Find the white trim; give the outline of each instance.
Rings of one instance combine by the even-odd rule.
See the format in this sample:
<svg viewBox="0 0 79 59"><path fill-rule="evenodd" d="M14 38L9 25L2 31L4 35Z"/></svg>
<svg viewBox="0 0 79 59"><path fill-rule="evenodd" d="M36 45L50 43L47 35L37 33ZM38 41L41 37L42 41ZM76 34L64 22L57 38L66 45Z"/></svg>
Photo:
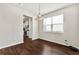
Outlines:
<svg viewBox="0 0 79 59"><path fill-rule="evenodd" d="M46 40L50 42L54 42L60 44L67 46L69 45L64 44L66 43L58 42L54 41L45 39L46 38L41 37L40 39Z"/></svg>
<svg viewBox="0 0 79 59"><path fill-rule="evenodd" d="M79 47L75 47L78 49L79 49Z"/></svg>
<svg viewBox="0 0 79 59"><path fill-rule="evenodd" d="M79 51L79 47L72 46L78 49Z"/></svg>
<svg viewBox="0 0 79 59"><path fill-rule="evenodd" d="M9 47L19 44L24 43L22 42L18 42L13 44L12 44L1 47L0 48L0 49Z"/></svg>
<svg viewBox="0 0 79 59"><path fill-rule="evenodd" d="M67 45L64 43L54 41L48 40L47 41L56 43L61 44L67 46L71 46L73 45ZM74 47L78 49L79 49L79 47L77 47L73 46L73 47ZM41 38L41 39L46 40L45 38Z"/></svg>

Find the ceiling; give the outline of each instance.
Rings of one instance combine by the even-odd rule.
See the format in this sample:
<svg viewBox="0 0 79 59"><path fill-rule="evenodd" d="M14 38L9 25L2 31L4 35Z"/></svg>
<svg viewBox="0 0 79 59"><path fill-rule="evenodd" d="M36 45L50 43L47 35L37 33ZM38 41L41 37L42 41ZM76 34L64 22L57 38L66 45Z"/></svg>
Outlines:
<svg viewBox="0 0 79 59"><path fill-rule="evenodd" d="M52 11L62 8L71 4L73 3L40 3L40 8L40 12L42 15L51 11ZM12 3L14 4L11 4L15 6L26 10L34 15L37 15L39 11L39 6L38 8L39 4L39 3Z"/></svg>

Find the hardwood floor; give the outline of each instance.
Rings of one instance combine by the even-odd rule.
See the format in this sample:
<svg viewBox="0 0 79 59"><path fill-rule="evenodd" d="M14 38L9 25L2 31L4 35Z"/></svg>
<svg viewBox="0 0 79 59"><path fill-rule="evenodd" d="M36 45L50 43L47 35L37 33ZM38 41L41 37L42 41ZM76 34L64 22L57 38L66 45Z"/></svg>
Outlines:
<svg viewBox="0 0 79 59"><path fill-rule="evenodd" d="M69 48L66 46L55 43L50 42L43 40L39 39L34 41L36 46L37 43L37 47L40 46L39 48L42 47L41 49L43 50L40 50L41 54L44 55L79 55L79 52L74 51Z"/></svg>
<svg viewBox="0 0 79 59"><path fill-rule="evenodd" d="M30 39L26 37L24 39L24 43L22 44L20 44L13 46L2 49L0 49L0 55L79 55L79 52L76 52L72 50L65 46L54 43L53 43L39 39L33 41Z"/></svg>

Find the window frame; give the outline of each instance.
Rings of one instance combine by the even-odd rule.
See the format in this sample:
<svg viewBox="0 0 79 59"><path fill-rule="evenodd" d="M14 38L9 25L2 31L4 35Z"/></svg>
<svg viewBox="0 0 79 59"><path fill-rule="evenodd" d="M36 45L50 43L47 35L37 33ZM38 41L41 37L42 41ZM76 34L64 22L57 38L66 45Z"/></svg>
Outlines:
<svg viewBox="0 0 79 59"><path fill-rule="evenodd" d="M45 31L44 30L43 28L43 33L44 32L49 32L50 34L52 32L52 28L51 31L46 31L46 25L43 24L45 18L44 18L42 22L43 26L44 29L44 27L45 25ZM46 24L48 25L52 25L52 23L50 24ZM45 17L47 18L52 18L50 17Z"/></svg>
<svg viewBox="0 0 79 59"><path fill-rule="evenodd" d="M50 17L46 17L49 18L51 18L51 31L47 31L45 30L46 31L43 30L43 32L47 32L52 33L50 32L57 33L64 33L64 14L58 14L60 15L56 15L56 16L63 15L63 23L61 23L53 24L53 17L55 16ZM53 31L53 26L56 25L63 25L62 29L63 27L63 31L62 32L60 31ZM47 27L43 24L43 28L44 30L44 26ZM44 19L43 20L44 22ZM45 29L46 29L47 28L45 28Z"/></svg>

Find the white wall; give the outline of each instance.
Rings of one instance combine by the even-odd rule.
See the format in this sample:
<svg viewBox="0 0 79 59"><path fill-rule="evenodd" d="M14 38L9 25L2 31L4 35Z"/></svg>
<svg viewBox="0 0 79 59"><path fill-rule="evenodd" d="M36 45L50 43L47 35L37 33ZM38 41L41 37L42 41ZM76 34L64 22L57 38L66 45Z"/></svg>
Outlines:
<svg viewBox="0 0 79 59"><path fill-rule="evenodd" d="M29 37L32 38L32 40L34 40L38 38L38 20L36 20L36 16L33 14L27 12L26 10L23 9L23 11L25 11L25 13L24 13L25 15L32 17L32 19L29 20L29 25L30 25L30 28L29 28L30 32L29 33ZM19 7L18 7L19 8ZM25 13L26 13L26 14Z"/></svg>
<svg viewBox="0 0 79 59"><path fill-rule="evenodd" d="M33 40L38 39L38 34L39 36L38 31L38 19L35 17L33 17L33 23L32 21L33 26L32 37Z"/></svg>
<svg viewBox="0 0 79 59"><path fill-rule="evenodd" d="M78 40L77 40L77 43L79 43L79 5L78 5L78 10L77 11L78 11L77 17L78 16L78 20L77 20L77 30L78 32L77 32L77 38ZM79 46L78 47L79 48ZM79 45L79 44L78 45Z"/></svg>
<svg viewBox="0 0 79 59"><path fill-rule="evenodd" d="M65 8L61 9L50 14L43 16L46 17L47 17L60 14L64 14L64 33L62 34L58 34L51 32L53 33L47 33L43 32L42 28L43 30L43 27L42 20L39 21L39 28L40 38L43 39L53 42L57 42L56 43L67 45L66 44L65 40L69 41L67 42L69 46L70 45L75 47L79 47L79 42L77 41L79 41L77 37L77 33L79 33L77 30L78 29L77 26L79 27L77 23L78 17L78 13L79 13L78 9L79 7L76 5L71 5L73 6L69 6Z"/></svg>
<svg viewBox="0 0 79 59"><path fill-rule="evenodd" d="M32 16L28 13L28 12L19 8L12 6L8 4L0 4L0 48L8 47L9 46L21 43L23 43L23 18L22 20L23 14L24 14Z"/></svg>

